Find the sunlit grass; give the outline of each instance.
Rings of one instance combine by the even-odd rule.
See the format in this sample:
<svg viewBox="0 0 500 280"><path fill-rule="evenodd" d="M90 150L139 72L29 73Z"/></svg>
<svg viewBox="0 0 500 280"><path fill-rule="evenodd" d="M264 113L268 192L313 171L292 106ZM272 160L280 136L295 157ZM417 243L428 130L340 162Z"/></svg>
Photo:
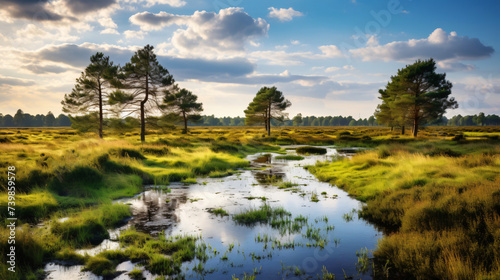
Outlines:
<svg viewBox="0 0 500 280"><path fill-rule="evenodd" d="M413 279L494 279L500 272L500 256L498 248L500 237L500 187L500 157L497 144L489 143L467 144L445 149L433 143L423 143L416 145L390 145L333 162L318 163L308 169L321 180L327 181L338 186L367 203L361 213L363 217L382 226L393 233L382 240L374 253L377 272L390 278Z"/></svg>
<svg viewBox="0 0 500 280"><path fill-rule="evenodd" d="M229 175L236 169L249 166L244 155L260 152L284 153L276 144L330 145L347 146L380 147L375 151L370 151L333 163L320 163L311 169L320 179L337 184L362 200L369 201L362 215L397 232L382 242L375 255L389 271L402 271L404 276L445 278L450 279L498 278L499 256L499 244L498 185L500 147L498 143L499 127L426 127L420 132L418 139L381 127L276 127L269 138L260 127L219 128L215 127L193 127L188 135L176 130L166 132L151 130L144 145L140 142L138 130L122 133L106 133L103 141L94 133L81 134L69 128L31 129L18 128L0 129L0 167L16 166L16 216L19 220L17 236L20 275L8 273L5 258L8 249L6 239L8 233L6 227L1 227L1 252L0 279L34 279L44 260L56 258L85 262L98 270L111 265L111 270L102 274L111 273L120 254L104 254L93 260L77 258L72 252L74 248L89 245L106 237L107 229L128 215L126 207L109 205L112 200L137 194L145 184L167 185L171 182L193 182L199 176L220 177ZM151 251L154 242L160 242L149 237L143 243L133 244L126 249L125 257L137 261L145 261L148 267L162 273L174 273L180 267L157 251ZM1 175L0 216L5 218L6 196L6 177ZM182 249L174 259L189 260L192 256L191 249ZM276 225L290 224L284 212L282 218L268 220ZM21 224L43 222L47 225L39 228ZM268 218L255 212L250 219ZM56 222L57 218L70 216L67 222ZM455 135L465 135L464 140L454 141ZM407 265L410 258L416 265ZM434 260L436 265L426 265Z"/></svg>

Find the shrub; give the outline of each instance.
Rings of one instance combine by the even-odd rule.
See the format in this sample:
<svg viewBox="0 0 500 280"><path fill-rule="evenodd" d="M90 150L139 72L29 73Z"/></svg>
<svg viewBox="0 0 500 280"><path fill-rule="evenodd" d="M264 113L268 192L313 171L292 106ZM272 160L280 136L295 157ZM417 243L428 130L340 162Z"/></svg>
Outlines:
<svg viewBox="0 0 500 280"><path fill-rule="evenodd" d="M124 149L122 148L115 151L118 156L124 157L128 157L140 160L142 160L146 159L139 151L131 149Z"/></svg>
<svg viewBox="0 0 500 280"><path fill-rule="evenodd" d="M322 155L327 153L327 149L323 148L307 146L303 146L305 147L298 147L296 150L297 153L302 154L311 154Z"/></svg>
<svg viewBox="0 0 500 280"><path fill-rule="evenodd" d="M457 134L451 139L454 141L462 141L466 140L466 136L465 138L464 134Z"/></svg>

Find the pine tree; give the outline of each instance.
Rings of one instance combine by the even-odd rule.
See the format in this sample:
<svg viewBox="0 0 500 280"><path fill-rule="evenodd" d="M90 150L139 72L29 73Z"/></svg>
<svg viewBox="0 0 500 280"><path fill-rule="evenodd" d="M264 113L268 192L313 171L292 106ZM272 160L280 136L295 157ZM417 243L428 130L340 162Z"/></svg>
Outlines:
<svg viewBox="0 0 500 280"><path fill-rule="evenodd" d="M105 57L103 53L98 52L94 55L92 55L90 59L91 63L87 66L85 70L77 80L77 82L74 88L70 94L66 94L62 103L64 113L85 114L94 111L98 111L98 129L99 137L103 139L103 117L104 105L106 105L111 90L115 87L119 87L119 83L117 79L118 67L113 65L108 56Z"/></svg>
<svg viewBox="0 0 500 280"><path fill-rule="evenodd" d="M246 125L258 124L259 123L264 123L268 136L270 136L271 130L271 120L284 121L287 114L283 112L286 109L291 106L291 102L285 99L282 92L278 91L276 87L262 87L244 112L246 117L245 122Z"/></svg>
<svg viewBox="0 0 500 280"><path fill-rule="evenodd" d="M446 74L439 74L435 72L436 68L434 59L427 60L418 60L413 64L399 70L397 75L391 77L391 81L387 84L386 89L379 92L383 101L376 113L378 123L390 123L395 122L403 127L407 124L412 126L412 135L417 138L419 125L441 118L448 108L454 109L459 106L453 97L449 98L452 86L451 82L446 80Z"/></svg>
<svg viewBox="0 0 500 280"><path fill-rule="evenodd" d="M173 76L169 74L168 70L159 63L153 50L153 46L148 45L137 51L132 57L130 62L126 64L122 70L123 91L117 91L111 94L110 99L110 104L115 105L120 107L120 111L128 111L129 114L138 113L140 118L141 134L141 141L145 142L146 126L146 114L157 110L159 111L162 104L162 93L171 89L174 82Z"/></svg>
<svg viewBox="0 0 500 280"><path fill-rule="evenodd" d="M196 122L202 119L199 112L203 111L202 104L196 102L198 97L191 92L184 88L179 90L176 86L173 90L167 92L164 101L164 105L162 105L162 108L168 111L171 116L179 117L183 120L184 126L183 133L187 133L187 125L188 121Z"/></svg>

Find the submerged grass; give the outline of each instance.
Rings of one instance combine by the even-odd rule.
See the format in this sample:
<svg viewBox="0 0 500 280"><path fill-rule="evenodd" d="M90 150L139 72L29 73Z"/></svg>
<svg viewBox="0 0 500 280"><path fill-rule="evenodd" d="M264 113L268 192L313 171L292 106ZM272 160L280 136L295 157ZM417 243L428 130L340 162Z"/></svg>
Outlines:
<svg viewBox="0 0 500 280"><path fill-rule="evenodd" d="M307 154L318 155L322 155L327 153L327 150L324 148L316 147L307 146L303 147L298 147L295 151L299 154Z"/></svg>
<svg viewBox="0 0 500 280"><path fill-rule="evenodd" d="M374 253L376 274L392 279L494 279L500 272L500 158L498 145L489 142L483 143L469 143L446 149L441 148L450 144L444 143L415 143L411 145L385 145L374 151L369 151L333 162L319 163L307 168L321 180L335 184L360 199L367 202L360 215L386 229L391 234L382 239ZM346 220L351 217L345 214Z"/></svg>
<svg viewBox="0 0 500 280"><path fill-rule="evenodd" d="M196 242L199 237L187 236L178 236L167 238L165 234L161 233L157 238L153 238L147 234L137 232L133 227L122 232L119 238L120 244L126 248L123 252L124 257L135 262L140 261L144 262L146 269L153 273L160 275L172 275L181 273L180 269L183 262L191 261L198 257L203 258L205 251L196 249Z"/></svg>
<svg viewBox="0 0 500 280"><path fill-rule="evenodd" d="M277 218L281 218L287 216L291 216L291 213L285 210L284 208L280 207L273 208L267 204L265 204L256 209L251 209L245 212L240 213L233 216L233 218L237 223L249 225L259 223L268 223Z"/></svg>
<svg viewBox="0 0 500 280"><path fill-rule="evenodd" d="M40 129L26 128L0 129L0 167L16 166L16 215L18 222L16 245L19 273L13 274L7 271L6 259L8 231L4 224L0 229L0 279L34 279L41 277L37 271L45 261L57 258L71 260L73 247L85 246L106 236L105 229L129 214L123 209L106 208L115 198L132 196L141 191L143 184L166 185L171 182L189 181L198 176L222 177L235 169L249 167L244 155L260 152L285 153L273 144L290 144L380 147L377 151L365 152L355 156L350 163L346 161L315 166L316 173L324 179L341 185L351 193L368 202L364 213L373 220L392 228L398 233L380 247L381 255L374 254L381 260L391 260L389 271L396 271L404 266L403 257L397 262L397 254L404 255L398 248L390 246L398 243L399 234L416 234L415 241L423 240L420 244L439 238L441 233L448 232L447 236L467 236L453 243L457 250L442 245L436 250L443 261L422 272L416 268L408 269L405 275L444 275L451 279L469 276L471 270L476 278L494 279L498 274L498 214L500 207L494 202L498 200L498 136L500 131L499 127L428 127L421 131L419 139L398 135L387 128L367 127L276 128L270 137L264 136L261 128L200 128L192 128L189 133L153 131L147 136L148 142L141 144L137 132L109 134L102 141L93 133L82 134L68 128ZM176 272L175 261L151 250L153 239L146 239L140 244L129 246L126 250L128 259L145 260L155 271ZM99 271L100 264L114 264L114 258L103 255L89 263ZM0 217L5 219L7 194L4 188L0 193ZM187 259L191 258L190 250L180 250L176 259ZM456 219L464 224L439 222L461 216L469 218ZM38 222L45 222L47 226L40 228L28 226ZM67 222L55 222L56 217L71 217ZM473 234L474 230L485 233L486 237L482 239ZM477 261L478 252L484 253L486 261ZM98 212L102 206L104 213L111 213L109 220ZM0 176L1 188L7 185L5 176ZM52 215L54 227L47 225ZM90 228L99 237L88 233ZM493 248L493 254L487 251L488 246ZM354 176L347 179L346 171Z"/></svg>
<svg viewBox="0 0 500 280"><path fill-rule="evenodd" d="M284 156L276 156L275 159L294 160L303 160L304 158L304 157L297 155L286 155Z"/></svg>

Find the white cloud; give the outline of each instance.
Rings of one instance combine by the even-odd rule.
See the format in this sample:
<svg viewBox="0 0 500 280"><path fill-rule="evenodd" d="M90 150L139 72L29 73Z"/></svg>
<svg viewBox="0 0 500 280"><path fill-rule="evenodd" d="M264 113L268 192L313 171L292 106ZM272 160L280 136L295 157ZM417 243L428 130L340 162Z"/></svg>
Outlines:
<svg viewBox="0 0 500 280"><path fill-rule="evenodd" d="M458 36L456 32L452 32L448 35L443 29L437 27L427 38L421 39L412 39L408 41L396 41L384 45L380 45L370 37L370 44L363 48L353 49L349 51L353 56L361 58L364 61L374 61L379 60L408 62L417 59L432 57L438 61L456 62L462 60L473 60L486 58L491 56L494 51L492 47L485 46L476 38L470 38L466 36Z"/></svg>
<svg viewBox="0 0 500 280"><path fill-rule="evenodd" d="M298 40L291 40L291 44L294 45L299 45L300 43L300 41Z"/></svg>
<svg viewBox="0 0 500 280"><path fill-rule="evenodd" d="M250 45L254 46L255 47L259 47L260 45L261 44L253 41L249 41Z"/></svg>
<svg viewBox="0 0 500 280"><path fill-rule="evenodd" d="M486 78L485 77L473 75L474 76L467 76L453 83L453 95L459 104L459 108L448 115L450 116L458 114L466 115L475 114L479 112L483 112L487 114L498 114L500 107L500 78L491 76Z"/></svg>
<svg viewBox="0 0 500 280"><path fill-rule="evenodd" d="M273 7L268 8L270 11L268 16L271 18L276 18L280 20L282 22L291 21L294 17L303 16L303 13L296 11L291 7L287 9L282 8L278 9Z"/></svg>
<svg viewBox="0 0 500 280"><path fill-rule="evenodd" d="M181 0L122 0L122 2L133 4L142 4L146 7L150 7L156 5L168 5L172 7L182 7L186 5L187 4L185 1Z"/></svg>
<svg viewBox="0 0 500 280"><path fill-rule="evenodd" d="M333 72L337 71L341 69L340 67L329 67L325 69L325 72L330 73L328 72Z"/></svg>
<svg viewBox="0 0 500 280"><path fill-rule="evenodd" d="M119 35L120 33L115 29L111 28L107 28L103 30L99 33L102 34L114 34Z"/></svg>
<svg viewBox="0 0 500 280"><path fill-rule="evenodd" d="M279 51L258 51L250 53L249 56L254 59L268 61L268 65L300 65L304 63L304 60L314 60L323 59L340 58L345 56L336 45L328 45L326 46L320 46L319 49L322 53L320 54L315 54L311 52L287 52L282 49L288 48L285 46L278 46L274 47Z"/></svg>
<svg viewBox="0 0 500 280"><path fill-rule="evenodd" d="M325 69L325 72L330 73L328 72L333 72L341 70L344 70L351 71L355 69L352 65L346 65L342 67L329 67Z"/></svg>
<svg viewBox="0 0 500 280"><path fill-rule="evenodd" d="M67 66L61 66L54 64L26 64L28 65L23 65L22 68L25 69L34 74L42 75L49 74L59 74L65 72L69 70L72 70L72 68L68 68Z"/></svg>
<svg viewBox="0 0 500 280"><path fill-rule="evenodd" d="M221 9L218 13L202 11L197 11L192 15L187 16L170 14L165 12L161 12L156 14L146 12L133 15L129 20L134 24L140 26L141 30L149 31L152 30L159 30L167 26L174 25L185 26L187 27L177 29L173 34L171 41L173 48L170 52L171 55L175 55L183 57L201 57L214 58L242 56L247 43L259 44L254 40L267 34L270 25L264 20L260 18L255 19L244 12L242 8L229 8Z"/></svg>
<svg viewBox="0 0 500 280"><path fill-rule="evenodd" d="M143 39L146 34L147 33L141 30L137 31L130 30L126 30L125 32L124 30L124 34L127 39Z"/></svg>
<svg viewBox="0 0 500 280"><path fill-rule="evenodd" d="M16 34L15 39L22 42L30 41L32 44L36 41L40 41L39 43L50 41L63 42L68 42L74 41L79 39L79 36L71 35L71 28L49 28L44 26L40 27L40 26L36 24L31 23L26 25L23 29L18 29L15 34Z"/></svg>
<svg viewBox="0 0 500 280"><path fill-rule="evenodd" d="M339 48L335 45L327 45L323 46L320 46L319 49L321 50L325 57L330 58L340 58L345 56Z"/></svg>
<svg viewBox="0 0 500 280"><path fill-rule="evenodd" d="M113 21L111 17L105 17L98 19L99 24L104 27L111 29L116 29L118 27L116 23Z"/></svg>
<svg viewBox="0 0 500 280"><path fill-rule="evenodd" d="M177 15L171 14L163 11L156 14L148 12L144 12L135 14L131 16L129 20L130 20L132 24L137 25L143 30L148 31L156 30L160 30L167 26L174 25L188 25L190 21L190 16Z"/></svg>
<svg viewBox="0 0 500 280"><path fill-rule="evenodd" d="M460 63L462 62L457 62L445 60L446 61L441 61L437 62L437 65L440 69L448 71L472 71L476 69L475 65Z"/></svg>
<svg viewBox="0 0 500 280"><path fill-rule="evenodd" d="M28 86L36 84L31 80L23 79L12 77L8 77L1 75L0 76L0 86L6 86L4 85L13 86Z"/></svg>

